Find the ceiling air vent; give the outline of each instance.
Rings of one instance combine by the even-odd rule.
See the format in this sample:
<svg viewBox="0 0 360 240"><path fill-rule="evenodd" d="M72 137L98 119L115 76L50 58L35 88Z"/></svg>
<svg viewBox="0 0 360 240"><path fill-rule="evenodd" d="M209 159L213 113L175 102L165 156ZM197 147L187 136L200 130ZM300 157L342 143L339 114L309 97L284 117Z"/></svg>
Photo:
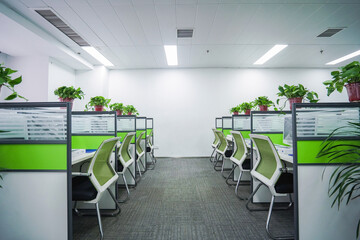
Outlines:
<svg viewBox="0 0 360 240"><path fill-rule="evenodd" d="M344 29L345 28L331 28L327 29L327 30L323 32L319 35L316 37L331 37L337 33Z"/></svg>
<svg viewBox="0 0 360 240"><path fill-rule="evenodd" d="M193 29L177 29L177 38L192 38L193 36Z"/></svg>
<svg viewBox="0 0 360 240"><path fill-rule="evenodd" d="M37 9L35 11L50 23L67 36L80 46L91 46L81 37L63 21L51 10L49 9Z"/></svg>

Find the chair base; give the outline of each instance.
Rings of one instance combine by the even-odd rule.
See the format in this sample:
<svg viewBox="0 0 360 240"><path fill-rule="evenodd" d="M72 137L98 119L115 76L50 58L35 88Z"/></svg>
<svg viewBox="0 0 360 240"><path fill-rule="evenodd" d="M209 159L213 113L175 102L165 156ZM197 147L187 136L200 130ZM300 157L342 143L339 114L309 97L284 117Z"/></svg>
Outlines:
<svg viewBox="0 0 360 240"><path fill-rule="evenodd" d="M124 184L126 188L127 195L126 198L122 200L118 199L117 202L121 203L125 203L128 199L129 201L130 196L130 193L128 185L125 177L123 173L120 173L122 176L124 183Z"/></svg>

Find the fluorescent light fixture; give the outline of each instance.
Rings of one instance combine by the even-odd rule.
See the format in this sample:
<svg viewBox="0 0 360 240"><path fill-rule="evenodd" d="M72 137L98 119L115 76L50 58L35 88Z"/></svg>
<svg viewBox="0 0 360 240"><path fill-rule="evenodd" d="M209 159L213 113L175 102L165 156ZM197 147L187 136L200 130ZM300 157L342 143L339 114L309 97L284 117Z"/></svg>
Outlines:
<svg viewBox="0 0 360 240"><path fill-rule="evenodd" d="M326 65L334 65L336 64L344 61L357 56L360 55L360 50L357 51L352 53L340 58L330 62L326 63Z"/></svg>
<svg viewBox="0 0 360 240"><path fill-rule="evenodd" d="M83 49L96 59L100 62L105 66L115 66L99 52L93 47L89 46L85 46L81 48Z"/></svg>
<svg viewBox="0 0 360 240"><path fill-rule="evenodd" d="M173 66L178 65L177 52L177 46L175 45L164 45L165 55L166 53L167 62L169 66Z"/></svg>
<svg viewBox="0 0 360 240"><path fill-rule="evenodd" d="M273 57L289 45L276 45L272 48L260 58L253 64L257 65L261 65L263 64Z"/></svg>

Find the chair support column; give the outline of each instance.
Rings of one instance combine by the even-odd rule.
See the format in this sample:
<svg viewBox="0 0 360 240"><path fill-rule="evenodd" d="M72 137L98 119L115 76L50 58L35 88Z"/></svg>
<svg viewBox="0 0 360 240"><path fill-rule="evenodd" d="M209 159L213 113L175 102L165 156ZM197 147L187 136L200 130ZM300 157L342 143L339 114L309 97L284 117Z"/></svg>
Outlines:
<svg viewBox="0 0 360 240"><path fill-rule="evenodd" d="M99 226L100 236L100 240L104 239L103 238L103 232L101 218L99 207L98 203L99 202L95 203L97 216Z"/></svg>

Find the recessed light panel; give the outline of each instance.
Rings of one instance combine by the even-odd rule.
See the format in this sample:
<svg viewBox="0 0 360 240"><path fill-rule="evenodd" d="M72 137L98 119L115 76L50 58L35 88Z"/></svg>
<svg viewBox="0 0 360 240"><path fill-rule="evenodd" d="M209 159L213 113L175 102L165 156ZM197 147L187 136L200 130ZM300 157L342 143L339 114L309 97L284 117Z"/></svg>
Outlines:
<svg viewBox="0 0 360 240"><path fill-rule="evenodd" d="M340 58L327 63L325 64L328 65L334 65L338 63L342 62L349 59L360 55L360 50L357 51L352 53Z"/></svg>
<svg viewBox="0 0 360 240"><path fill-rule="evenodd" d="M91 47L85 46L87 47L82 47L82 49L83 49L96 59L100 62L105 66L115 66L99 52L93 47Z"/></svg>
<svg viewBox="0 0 360 240"><path fill-rule="evenodd" d="M166 53L167 62L169 66L173 66L178 65L177 52L177 46L175 45L164 45L165 55Z"/></svg>
<svg viewBox="0 0 360 240"><path fill-rule="evenodd" d="M263 64L273 57L289 45L276 45L272 48L260 58L253 64L257 65L261 65Z"/></svg>

